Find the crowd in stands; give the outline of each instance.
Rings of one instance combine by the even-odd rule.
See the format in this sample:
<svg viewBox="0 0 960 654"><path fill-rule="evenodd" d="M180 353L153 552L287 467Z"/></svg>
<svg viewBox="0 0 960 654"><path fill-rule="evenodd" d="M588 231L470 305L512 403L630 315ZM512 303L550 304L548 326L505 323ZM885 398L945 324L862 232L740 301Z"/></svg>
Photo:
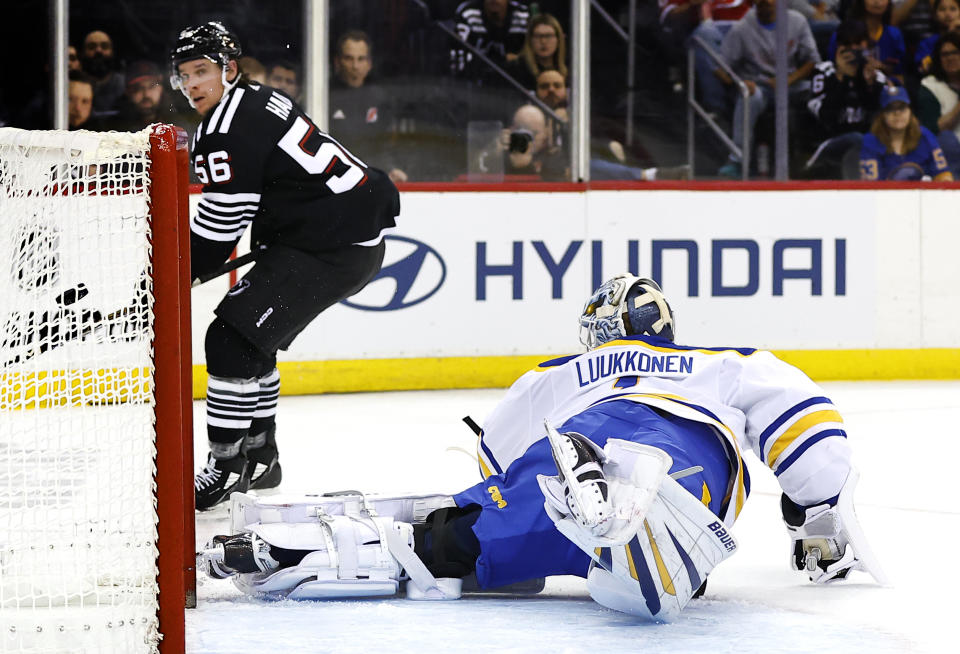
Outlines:
<svg viewBox="0 0 960 654"><path fill-rule="evenodd" d="M960 5L957 0L843 0L834 3L811 0L787 0L789 126L793 178L951 180L960 169L960 149L956 129L960 120L958 97L960 77L951 75L954 46L950 45L960 29ZM765 156L773 139L771 115L775 85L776 3L772 0L660 0L662 33L669 46L662 48L675 67L688 47L695 48L697 99L716 122L728 129L737 147L752 147L755 174L769 174ZM741 156L734 151L719 169L717 175L737 179L742 178ZM747 87L747 99L716 59L720 58ZM749 109L749 130L745 139L743 120L745 104Z"/></svg>
<svg viewBox="0 0 960 654"><path fill-rule="evenodd" d="M569 180L570 176L570 100L572 96L569 2L522 2L515 0L390 0L396 26L381 15L379 22L354 9L340 9L332 23L328 130L396 182L463 180L473 154L468 139L475 125L500 124L498 135L491 143L505 179ZM960 0L787 0L790 175L796 179L952 179L960 170ZM621 121L603 121L606 113L623 117L628 86L621 67L597 64L593 85L593 124L590 161L592 179L643 179L686 178L684 133L686 66L688 48L695 54L696 99L737 145L751 147L752 176L768 175L773 142L777 6L775 0L639 0L638 25L640 56L636 77L656 80L657 88L637 83L632 99L642 107L634 117L634 134L624 131ZM155 122L172 122L193 130L196 118L180 94L170 92L162 53L154 60L123 61L108 31L95 28L68 50L68 121L70 129L137 130ZM263 62L248 54L238 62L246 81L273 86L299 102L304 84L302 66L291 50L286 57ZM664 97L661 113L680 135L670 156L656 151L660 135L645 127L646 109ZM716 169L700 172L703 177L742 178L742 157L714 140L700 139L715 155ZM49 114L45 93L25 103L24 118L0 117L21 127L43 127L37 118ZM604 0L598 4L626 29L626 1ZM594 35L592 53L603 52L612 45Z"/></svg>

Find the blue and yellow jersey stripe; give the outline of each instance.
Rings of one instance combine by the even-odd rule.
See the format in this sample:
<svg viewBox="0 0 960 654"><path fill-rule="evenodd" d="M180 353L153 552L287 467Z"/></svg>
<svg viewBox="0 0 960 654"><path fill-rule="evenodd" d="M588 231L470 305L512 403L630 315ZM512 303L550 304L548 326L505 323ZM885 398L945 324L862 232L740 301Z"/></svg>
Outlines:
<svg viewBox="0 0 960 654"><path fill-rule="evenodd" d="M679 345L660 338L644 336L627 336L627 337L611 341L599 346L592 351L607 347L638 345L655 351L668 353L681 352L696 352L711 355L726 353L735 353L743 357L753 356L758 350L753 348L719 347L708 347Z"/></svg>
<svg viewBox="0 0 960 654"><path fill-rule="evenodd" d="M477 446L477 457L478 463L482 477L485 479L495 474L502 474L503 470L494 457L492 452L483 440L483 434L482 430L478 437Z"/></svg>
<svg viewBox="0 0 960 654"><path fill-rule="evenodd" d="M827 397L811 397L793 406L775 419L761 434L759 440L759 448L764 461L778 476L788 469L810 447L823 439L835 436L845 438L846 434L843 428L843 419Z"/></svg>
<svg viewBox="0 0 960 654"><path fill-rule="evenodd" d="M558 367L582 355L580 354L575 354L571 355L568 355L555 358L539 363L533 370L538 371L543 371Z"/></svg>

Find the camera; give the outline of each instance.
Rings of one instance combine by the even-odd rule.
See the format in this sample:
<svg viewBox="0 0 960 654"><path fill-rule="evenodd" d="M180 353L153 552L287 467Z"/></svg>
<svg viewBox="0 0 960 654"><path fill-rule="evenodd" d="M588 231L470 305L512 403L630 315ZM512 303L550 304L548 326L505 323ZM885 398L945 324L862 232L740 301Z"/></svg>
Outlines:
<svg viewBox="0 0 960 654"><path fill-rule="evenodd" d="M863 66L866 60L866 51L861 48L851 49L851 52L853 56L853 64L859 68Z"/></svg>
<svg viewBox="0 0 960 654"><path fill-rule="evenodd" d="M525 129L517 129L512 131L509 136L509 144L508 149L510 153L516 153L521 154L526 153L532 142L534 137L533 133L529 130Z"/></svg>

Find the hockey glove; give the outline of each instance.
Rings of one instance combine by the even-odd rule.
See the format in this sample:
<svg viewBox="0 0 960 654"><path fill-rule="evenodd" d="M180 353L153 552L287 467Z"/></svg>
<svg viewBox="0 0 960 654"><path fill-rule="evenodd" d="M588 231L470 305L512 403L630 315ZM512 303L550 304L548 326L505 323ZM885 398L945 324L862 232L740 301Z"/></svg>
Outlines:
<svg viewBox="0 0 960 654"><path fill-rule="evenodd" d="M809 507L802 507L794 503L784 494L781 498L781 508L785 524L791 539L791 564L794 570L804 571L813 583L826 583L846 578L850 570L861 570L871 575L880 585L887 585L887 579L869 546L855 514L853 504L853 492L860 475L856 468L852 468L835 504L825 503Z"/></svg>
<svg viewBox="0 0 960 654"><path fill-rule="evenodd" d="M562 533L587 549L626 544L637 532L672 462L669 456L660 450L614 439L603 450L583 435L571 432L561 434L545 421L548 439L558 471L558 476L538 475L538 481L545 498L545 511ZM611 451L618 453L619 462L609 461ZM608 464L614 475L609 479L604 469Z"/></svg>

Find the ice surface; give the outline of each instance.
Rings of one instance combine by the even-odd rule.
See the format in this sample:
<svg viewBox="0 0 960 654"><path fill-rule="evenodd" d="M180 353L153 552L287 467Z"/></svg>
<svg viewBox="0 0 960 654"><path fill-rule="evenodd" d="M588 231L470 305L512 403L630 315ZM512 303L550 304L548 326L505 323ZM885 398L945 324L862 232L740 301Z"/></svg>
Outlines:
<svg viewBox="0 0 960 654"><path fill-rule="evenodd" d="M692 602L677 622L667 625L645 624L591 602L580 578L550 578L542 595L521 598L475 597L448 603L420 603L402 599L337 602L266 602L243 597L228 581L199 580L199 608L187 612L187 651L193 654L288 652L628 652L847 652L953 652L956 594L960 575L950 553L960 540L960 510L953 504L960 453L960 382L834 382L823 386L843 414L861 478L856 495L857 514L893 585L881 589L865 574L853 573L848 581L817 587L789 568L786 535L779 516L779 491L772 474L748 454L754 490L734 530L741 550L711 573L706 598ZM470 455L476 440L459 418L469 414L480 423L503 394L502 390L360 394L281 398L277 424L286 493L357 489L370 492L457 492L480 479ZM198 542L228 526L225 510L198 516ZM206 450L202 402L195 405L197 466L205 460Z"/></svg>

